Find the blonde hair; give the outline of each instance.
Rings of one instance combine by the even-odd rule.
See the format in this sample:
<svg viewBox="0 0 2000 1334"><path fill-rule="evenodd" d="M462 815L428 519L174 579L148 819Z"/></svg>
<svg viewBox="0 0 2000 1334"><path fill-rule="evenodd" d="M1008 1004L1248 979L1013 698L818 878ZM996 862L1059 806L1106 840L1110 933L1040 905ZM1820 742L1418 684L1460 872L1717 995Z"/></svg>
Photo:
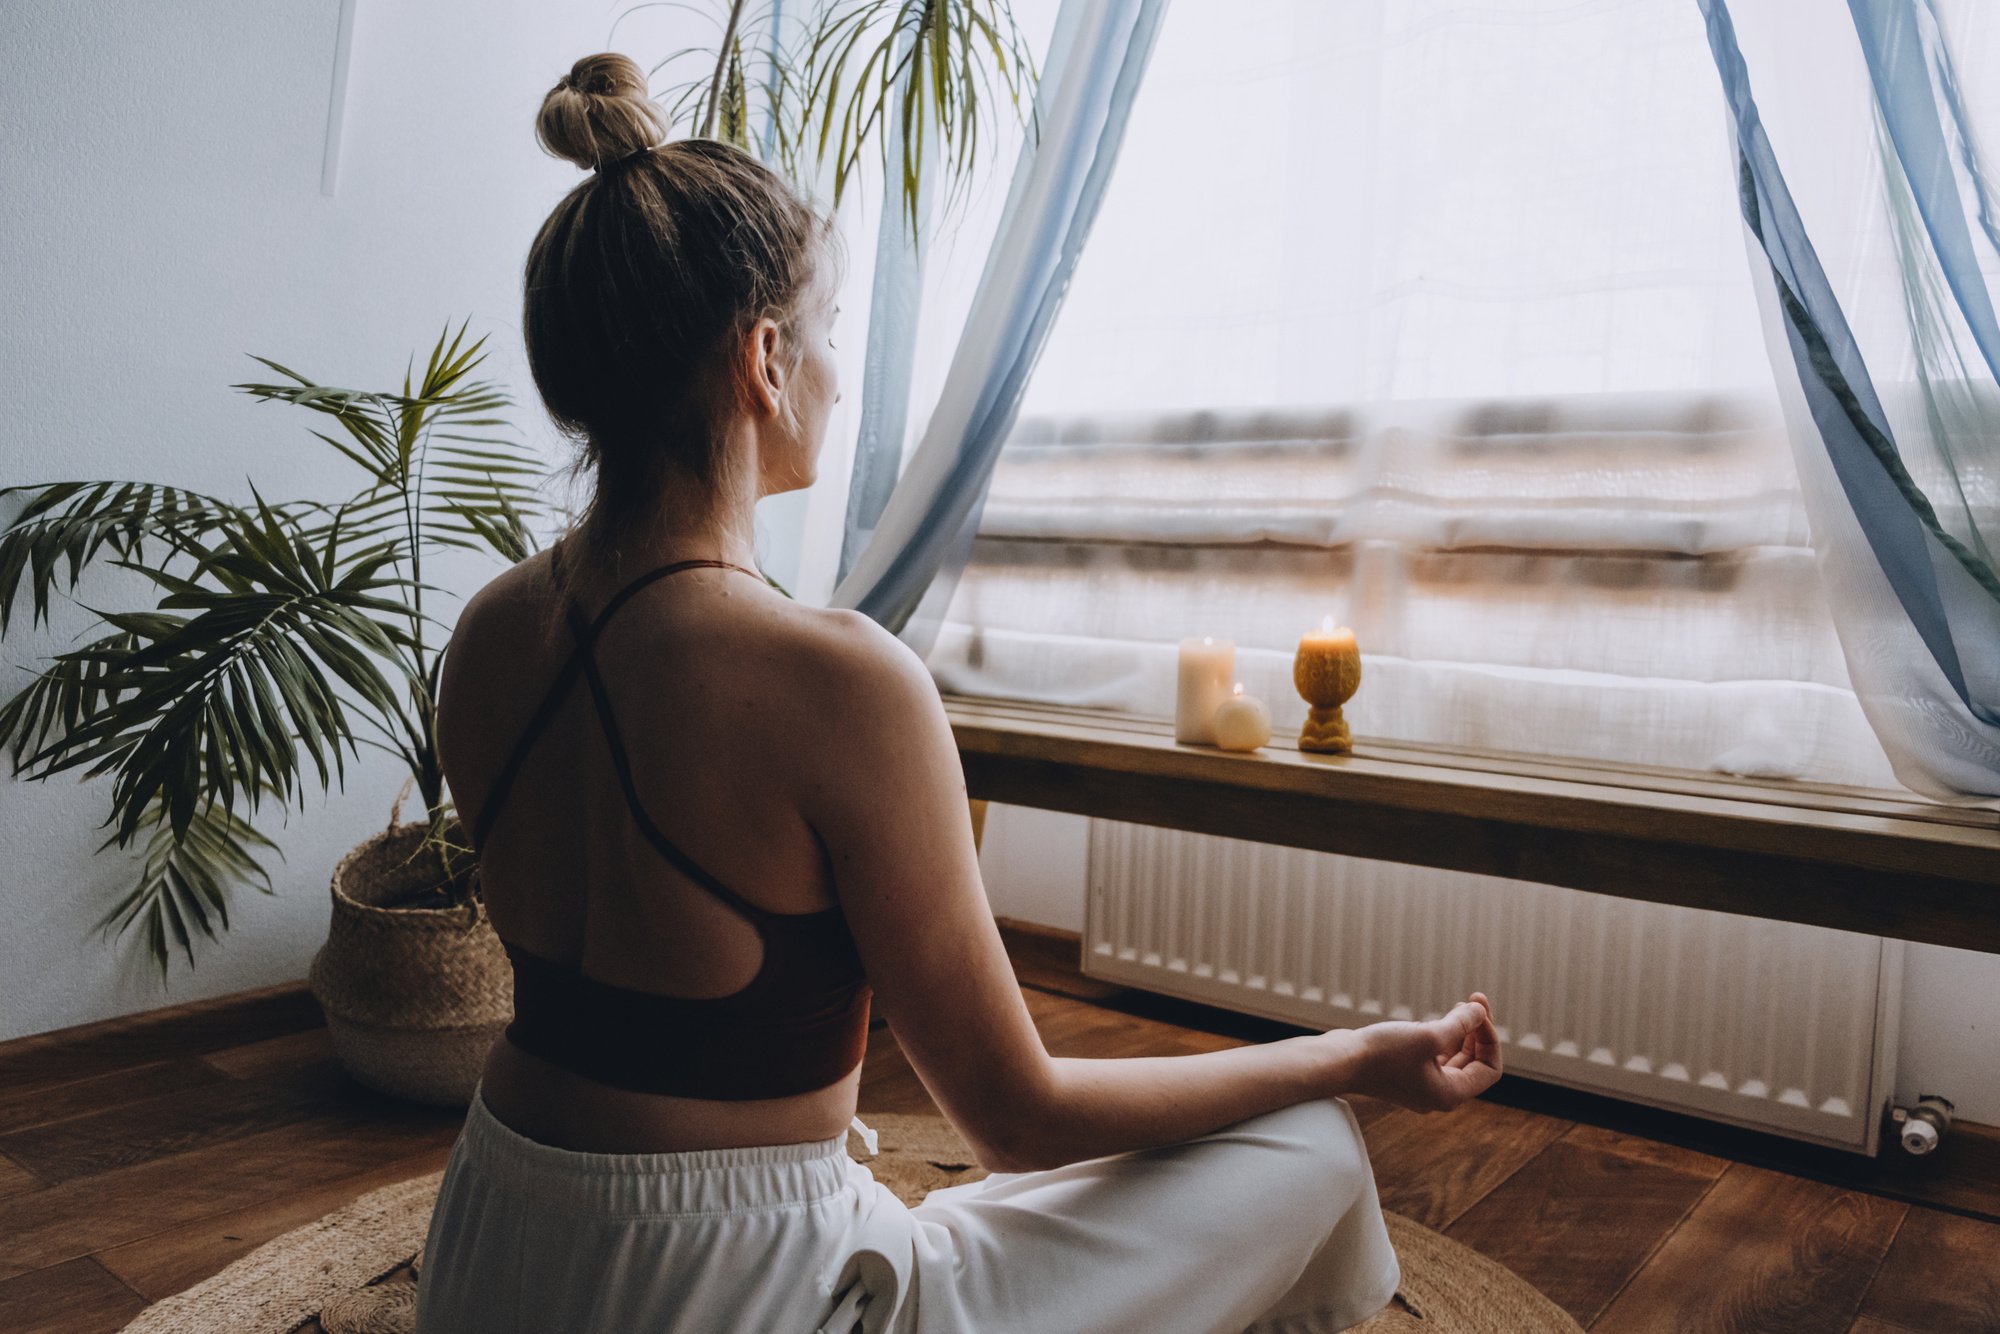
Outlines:
<svg viewBox="0 0 2000 1334"><path fill-rule="evenodd" d="M669 125L635 63L608 52L579 60L545 97L535 128L544 150L594 171L557 204L532 243L525 270L523 325L529 363L540 394L555 423L581 447L575 469L592 473L591 497L566 548L581 551L564 569L570 583L590 568L617 571L621 546L644 527L664 487L680 482L713 489L726 483L722 430L739 400L733 353L756 320L769 316L789 332L803 297L836 258L831 220L772 170L727 143L701 138L663 143Z"/></svg>

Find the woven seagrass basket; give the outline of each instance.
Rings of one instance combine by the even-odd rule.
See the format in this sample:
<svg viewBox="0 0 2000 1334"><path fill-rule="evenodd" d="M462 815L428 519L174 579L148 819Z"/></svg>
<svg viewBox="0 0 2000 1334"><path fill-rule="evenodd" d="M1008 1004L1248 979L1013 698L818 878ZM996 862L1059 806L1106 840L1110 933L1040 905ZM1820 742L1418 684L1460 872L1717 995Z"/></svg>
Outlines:
<svg viewBox="0 0 2000 1334"><path fill-rule="evenodd" d="M444 869L435 851L420 852L427 825L414 822L396 825L357 846L336 866L331 879L332 915L327 942L314 954L308 973L309 988L325 1011L336 1056L354 1079L383 1093L427 1104L466 1107L490 1048L512 1017L512 976L505 953L477 893L451 907L395 906L442 882ZM469 860L453 865L459 877L471 874ZM450 840L463 842L455 826Z"/></svg>

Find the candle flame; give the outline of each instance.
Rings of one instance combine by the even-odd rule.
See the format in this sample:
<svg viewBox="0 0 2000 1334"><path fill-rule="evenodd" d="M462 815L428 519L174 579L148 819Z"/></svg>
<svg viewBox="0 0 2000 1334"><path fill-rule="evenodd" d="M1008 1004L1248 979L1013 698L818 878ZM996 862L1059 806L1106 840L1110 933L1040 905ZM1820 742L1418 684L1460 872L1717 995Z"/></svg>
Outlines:
<svg viewBox="0 0 2000 1334"><path fill-rule="evenodd" d="M1323 618L1321 629L1322 633L1331 633L1334 629L1334 619L1330 613Z"/></svg>
<svg viewBox="0 0 2000 1334"><path fill-rule="evenodd" d="M1204 645L1211 645L1215 642L1212 636L1204 636L1202 641Z"/></svg>
<svg viewBox="0 0 2000 1334"><path fill-rule="evenodd" d="M1233 689L1233 694L1239 697L1243 695L1244 688L1242 682L1236 682Z"/></svg>

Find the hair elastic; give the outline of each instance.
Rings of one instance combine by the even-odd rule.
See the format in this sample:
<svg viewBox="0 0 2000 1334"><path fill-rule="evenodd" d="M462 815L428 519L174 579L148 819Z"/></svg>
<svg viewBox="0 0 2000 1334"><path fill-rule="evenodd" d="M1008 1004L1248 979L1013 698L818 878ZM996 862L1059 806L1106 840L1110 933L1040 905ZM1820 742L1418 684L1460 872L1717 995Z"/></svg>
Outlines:
<svg viewBox="0 0 2000 1334"><path fill-rule="evenodd" d="M621 168L665 145L654 143L619 158L596 164L592 167L593 171L601 174L610 169Z"/></svg>

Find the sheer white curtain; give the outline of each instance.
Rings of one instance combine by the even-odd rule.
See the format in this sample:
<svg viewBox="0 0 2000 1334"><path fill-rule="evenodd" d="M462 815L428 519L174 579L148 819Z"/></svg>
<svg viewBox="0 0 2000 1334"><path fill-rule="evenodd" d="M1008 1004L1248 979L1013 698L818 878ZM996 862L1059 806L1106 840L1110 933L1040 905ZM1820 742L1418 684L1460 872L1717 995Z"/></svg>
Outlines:
<svg viewBox="0 0 2000 1334"><path fill-rule="evenodd" d="M2000 602L1992 540L2000 531L2000 325L1992 315L2000 268L1993 212L1990 150L1977 133L2000 124L2000 88L1990 77L2000 53L2000 15L1984 0L1800 0L1778 7L1705 0L1724 93L1742 117L1741 160L1752 184L1746 231L1822 571L1860 701L1905 783L1939 799L1968 801L2000 794Z"/></svg>
<svg viewBox="0 0 2000 1334"><path fill-rule="evenodd" d="M1141 87L1168 0L1064 0L1034 100L1037 139L1023 150L952 359L920 443L871 525L865 489L850 504L849 538L868 530L865 545L833 593L833 605L858 608L891 629L920 653L928 651L971 548L994 462L1011 434L1022 399L1114 173L1131 107ZM856 471L884 474L889 457L903 454L887 416L870 413L881 429L862 432ZM893 383L869 383L870 406L908 403L906 374ZM888 361L910 368L884 345L882 359L875 352L877 322L871 312L871 371ZM907 325L906 309L890 325Z"/></svg>
<svg viewBox="0 0 2000 1334"><path fill-rule="evenodd" d="M1365 681L1349 712L1358 735L1871 785L1894 780L1850 689L1810 547L1743 246L1715 70L1694 4L1487 0L1465 3L1176 0L1133 112L1118 172L991 487L978 544L928 662L945 689L1171 713L1177 640L1208 633L1237 641L1240 678L1292 729L1305 713L1288 680L1296 638L1328 613L1357 629Z"/></svg>

